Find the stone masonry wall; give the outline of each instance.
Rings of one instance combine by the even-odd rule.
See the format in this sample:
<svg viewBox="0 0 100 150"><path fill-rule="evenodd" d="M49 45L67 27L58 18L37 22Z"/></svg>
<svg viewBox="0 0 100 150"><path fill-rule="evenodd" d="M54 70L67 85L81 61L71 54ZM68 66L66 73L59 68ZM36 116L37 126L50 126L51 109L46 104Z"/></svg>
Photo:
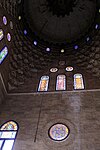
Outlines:
<svg viewBox="0 0 100 150"><path fill-rule="evenodd" d="M33 150L67 150L99 150L100 148L100 136L99 132L100 112L100 90L96 91L89 91L67 92L50 93L34 94L30 94L8 95L8 97L6 101L2 106L0 109L1 113L0 114L0 124L1 124L8 120L16 120L19 125L19 130L17 138L15 143L14 150L28 150L26 149ZM49 138L48 133L48 129L54 124L59 122L64 123L69 126L70 131L70 133L69 138L61 142L55 142Z"/></svg>
<svg viewBox="0 0 100 150"><path fill-rule="evenodd" d="M1 74L0 75L0 104L4 102L6 96L6 92L3 85Z"/></svg>

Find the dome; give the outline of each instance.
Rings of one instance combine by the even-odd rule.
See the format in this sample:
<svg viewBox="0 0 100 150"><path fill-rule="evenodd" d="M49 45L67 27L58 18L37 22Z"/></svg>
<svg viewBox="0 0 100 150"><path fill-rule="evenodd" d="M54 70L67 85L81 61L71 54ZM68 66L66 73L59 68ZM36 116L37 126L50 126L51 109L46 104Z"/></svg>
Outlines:
<svg viewBox="0 0 100 150"><path fill-rule="evenodd" d="M39 38L50 43L54 43L52 44L58 43L62 44L63 43L71 43L76 41L86 35L86 34L92 26L94 22L96 14L96 0L91 0L93 1L87 0L54 0L56 1L50 0L40 0L42 1L36 0L31 1L24 0L23 7L23 12L25 19L27 23L27 26L33 34L35 33Z"/></svg>
<svg viewBox="0 0 100 150"><path fill-rule="evenodd" d="M53 74L50 71L51 68L56 68L59 70L54 74L65 73L66 75L66 68L69 67L75 68L73 70L76 74L82 72L77 72L78 68L83 72L86 72L87 79L92 71L92 76L96 78L96 77L100 78L100 46L99 48L100 42L100 4L99 0L55 0L56 1L48 0L29 0L31 1L22 0L18 1L14 0L15 1L11 1L11 5L8 1L6 2L2 2L0 3L2 7L1 12L1 17L5 16L7 20L7 24L2 23L4 34L5 32L6 36L3 36L1 31L1 36L2 42L1 49L3 48L2 44L8 47L7 55L9 60L9 66L8 84L7 82L8 89L12 90L23 86L24 90L29 91L33 89L33 85L32 84L31 79L35 78L34 85L34 90L38 89L36 84L39 84L39 81L42 76L48 76L48 74ZM11 35L11 40L7 40L7 34ZM30 87L25 89L25 85ZM92 88L96 87L95 83ZM72 72L67 72L68 75ZM8 15L5 14L7 10ZM90 84L89 87L87 88L91 88ZM74 88L72 86L71 90ZM2 10L5 9L5 11ZM6 40L6 45L5 44Z"/></svg>

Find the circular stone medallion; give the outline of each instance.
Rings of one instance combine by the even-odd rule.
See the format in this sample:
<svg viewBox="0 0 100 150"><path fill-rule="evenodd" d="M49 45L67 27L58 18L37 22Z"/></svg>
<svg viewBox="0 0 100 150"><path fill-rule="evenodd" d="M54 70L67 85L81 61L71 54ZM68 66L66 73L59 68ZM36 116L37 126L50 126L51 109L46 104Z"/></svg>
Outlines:
<svg viewBox="0 0 100 150"><path fill-rule="evenodd" d="M61 123L56 123L58 124L54 124L54 125L50 127L49 132L49 136L52 140L57 141L62 141L66 139L68 137L69 133L69 128L65 125Z"/></svg>

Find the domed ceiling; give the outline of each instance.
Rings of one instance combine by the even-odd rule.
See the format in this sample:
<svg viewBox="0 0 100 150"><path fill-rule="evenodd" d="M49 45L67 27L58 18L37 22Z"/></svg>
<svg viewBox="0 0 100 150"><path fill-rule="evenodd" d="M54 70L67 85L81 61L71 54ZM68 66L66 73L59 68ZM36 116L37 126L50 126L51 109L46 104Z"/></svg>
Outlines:
<svg viewBox="0 0 100 150"><path fill-rule="evenodd" d="M69 65L75 67L79 67L94 76L100 78L100 0L28 0L30 1L24 0L13 0L11 1L7 0L5 1L1 0L0 5L3 9L2 8L3 15L7 15L4 13L7 12L11 18L13 23L13 28L12 32L13 34L12 38L13 46L11 47L12 55L10 55L9 66L10 73L9 74L9 84L13 87L17 87L20 85L24 84L25 80L38 76L42 72L49 70L52 67L58 67L58 66L62 67L59 62L64 62L65 67ZM46 48L50 48L50 51L46 51ZM36 41L37 45L33 42ZM33 89L33 83L32 86Z"/></svg>
<svg viewBox="0 0 100 150"><path fill-rule="evenodd" d="M54 44L57 43L71 43L76 41L86 35L86 34L92 26L94 22L96 14L96 9L97 5L96 4L96 0L28 0L30 1L24 0L23 10L24 18L27 23L27 28L30 29L30 33L31 32L41 39L50 43L50 42Z"/></svg>

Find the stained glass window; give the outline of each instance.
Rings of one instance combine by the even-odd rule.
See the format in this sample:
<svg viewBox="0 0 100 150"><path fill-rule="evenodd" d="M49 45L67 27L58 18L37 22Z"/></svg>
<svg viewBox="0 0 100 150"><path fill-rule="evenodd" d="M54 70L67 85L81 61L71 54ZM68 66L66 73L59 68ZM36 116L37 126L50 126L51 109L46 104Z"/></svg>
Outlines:
<svg viewBox="0 0 100 150"><path fill-rule="evenodd" d="M4 25L7 25L7 20L6 16L3 16L3 21Z"/></svg>
<svg viewBox="0 0 100 150"><path fill-rule="evenodd" d="M21 20L21 16L19 16L18 19Z"/></svg>
<svg viewBox="0 0 100 150"><path fill-rule="evenodd" d="M4 30L0 29L0 41L3 39L4 35L3 31Z"/></svg>
<svg viewBox="0 0 100 150"><path fill-rule="evenodd" d="M18 127L17 123L14 122L14 121L10 121L6 123L1 126L0 131L0 150L12 150L13 145L18 131Z"/></svg>
<svg viewBox="0 0 100 150"><path fill-rule="evenodd" d="M84 87L83 78L81 74L75 74L74 77L74 89L84 89Z"/></svg>
<svg viewBox="0 0 100 150"><path fill-rule="evenodd" d="M52 68L51 67L50 72L54 73L58 71L58 68Z"/></svg>
<svg viewBox="0 0 100 150"><path fill-rule="evenodd" d="M7 39L10 43L11 39L11 36L9 32L7 35Z"/></svg>
<svg viewBox="0 0 100 150"><path fill-rule="evenodd" d="M33 42L35 46L37 45L37 41L35 41Z"/></svg>
<svg viewBox="0 0 100 150"><path fill-rule="evenodd" d="M58 75L57 78L56 86L56 90L66 90L66 76L64 75Z"/></svg>
<svg viewBox="0 0 100 150"><path fill-rule="evenodd" d="M58 124L54 124L54 125L50 127L49 132L49 136L52 140L57 141L62 141L66 139L68 137L69 133L69 128L65 125L61 123L56 123Z"/></svg>
<svg viewBox="0 0 100 150"><path fill-rule="evenodd" d="M64 53L65 50L63 49L61 49L61 53Z"/></svg>
<svg viewBox="0 0 100 150"><path fill-rule="evenodd" d="M49 52L50 52L50 48L46 48L46 51Z"/></svg>
<svg viewBox="0 0 100 150"><path fill-rule="evenodd" d="M47 91L48 89L49 77L50 76L42 76L40 80L38 91Z"/></svg>
<svg viewBox="0 0 100 150"><path fill-rule="evenodd" d="M1 64L3 60L4 60L8 53L8 48L6 46L1 50L0 55L0 64Z"/></svg>
<svg viewBox="0 0 100 150"><path fill-rule="evenodd" d="M73 67L69 66L67 68L66 66L66 71L70 72L73 71Z"/></svg>

